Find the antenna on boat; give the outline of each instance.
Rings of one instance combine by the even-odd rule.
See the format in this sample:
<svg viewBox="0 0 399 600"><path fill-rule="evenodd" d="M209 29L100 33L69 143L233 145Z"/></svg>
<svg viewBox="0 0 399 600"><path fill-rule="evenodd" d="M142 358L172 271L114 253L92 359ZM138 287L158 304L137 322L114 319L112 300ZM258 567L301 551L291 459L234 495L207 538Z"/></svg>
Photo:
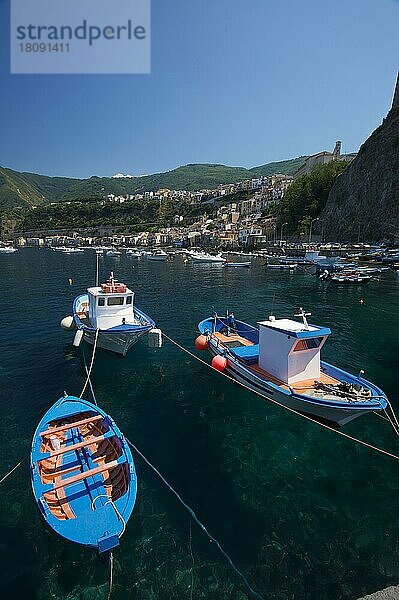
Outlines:
<svg viewBox="0 0 399 600"><path fill-rule="evenodd" d="M275 294L274 292L272 302L270 315L272 316L274 311L275 299Z"/></svg>
<svg viewBox="0 0 399 600"><path fill-rule="evenodd" d="M212 315L214 319L214 333L216 333L217 323L217 312L214 306L212 306Z"/></svg>
<svg viewBox="0 0 399 600"><path fill-rule="evenodd" d="M96 253L96 287L100 286L99 285L99 254Z"/></svg>
<svg viewBox="0 0 399 600"><path fill-rule="evenodd" d="M309 312L305 312L301 306L293 316L300 317L303 319L304 328L307 330L309 330L309 325L306 317L311 316L311 313Z"/></svg>

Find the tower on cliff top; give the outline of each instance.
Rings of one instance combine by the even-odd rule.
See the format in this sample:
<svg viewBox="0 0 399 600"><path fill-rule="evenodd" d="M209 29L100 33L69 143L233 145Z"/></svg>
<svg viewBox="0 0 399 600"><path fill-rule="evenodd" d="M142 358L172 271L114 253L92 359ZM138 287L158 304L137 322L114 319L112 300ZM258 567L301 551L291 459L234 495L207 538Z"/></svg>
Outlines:
<svg viewBox="0 0 399 600"><path fill-rule="evenodd" d="M396 84L391 110L398 109L399 107L399 72L398 72Z"/></svg>

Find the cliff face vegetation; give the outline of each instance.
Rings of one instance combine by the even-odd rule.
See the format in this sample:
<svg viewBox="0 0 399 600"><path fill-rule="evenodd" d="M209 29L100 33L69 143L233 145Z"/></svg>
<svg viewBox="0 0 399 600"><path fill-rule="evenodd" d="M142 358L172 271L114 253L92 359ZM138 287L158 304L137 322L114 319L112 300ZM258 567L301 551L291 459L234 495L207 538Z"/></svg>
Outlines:
<svg viewBox="0 0 399 600"><path fill-rule="evenodd" d="M395 96L394 104L381 126L377 128L362 146L356 158L336 180L330 192L326 206L321 216L327 239L343 241L366 240L372 241L391 240L399 237L399 96Z"/></svg>
<svg viewBox="0 0 399 600"><path fill-rule="evenodd" d="M344 170L348 168L348 163L344 161L334 161L323 165L317 165L310 173L299 176L287 190L280 204L277 208L278 226L287 225L287 231L291 234L298 236L303 235L309 231L311 220L318 217L325 206L331 189L335 181Z"/></svg>

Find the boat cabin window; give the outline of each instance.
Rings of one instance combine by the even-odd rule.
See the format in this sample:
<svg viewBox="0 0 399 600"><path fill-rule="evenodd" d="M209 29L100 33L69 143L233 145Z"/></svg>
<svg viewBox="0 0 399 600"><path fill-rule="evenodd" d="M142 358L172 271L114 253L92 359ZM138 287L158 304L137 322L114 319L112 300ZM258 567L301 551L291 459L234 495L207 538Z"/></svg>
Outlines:
<svg viewBox="0 0 399 600"><path fill-rule="evenodd" d="M128 305L132 304L132 296L127 296L126 299L126 304Z"/></svg>
<svg viewBox="0 0 399 600"><path fill-rule="evenodd" d="M119 306L124 304L124 297L109 297L107 300L107 305L110 306Z"/></svg>
<svg viewBox="0 0 399 600"><path fill-rule="evenodd" d="M316 338L302 339L297 342L293 349L294 352L299 351L312 349L317 348L320 346L323 340L323 337L320 337Z"/></svg>
<svg viewBox="0 0 399 600"><path fill-rule="evenodd" d="M105 298L101 297L99 297L98 300L98 306L105 306Z"/></svg>

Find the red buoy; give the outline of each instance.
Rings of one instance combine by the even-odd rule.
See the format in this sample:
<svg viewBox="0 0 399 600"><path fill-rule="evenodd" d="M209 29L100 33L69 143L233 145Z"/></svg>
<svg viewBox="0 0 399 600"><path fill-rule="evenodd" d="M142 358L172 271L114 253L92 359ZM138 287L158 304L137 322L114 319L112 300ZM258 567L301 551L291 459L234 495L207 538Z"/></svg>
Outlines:
<svg viewBox="0 0 399 600"><path fill-rule="evenodd" d="M196 338L195 342L195 346L197 350L205 350L209 347L209 343L208 338L204 335L200 335Z"/></svg>
<svg viewBox="0 0 399 600"><path fill-rule="evenodd" d="M217 370L221 372L223 372L227 366L228 362L226 357L219 355L217 355L213 357L212 362L212 367Z"/></svg>

